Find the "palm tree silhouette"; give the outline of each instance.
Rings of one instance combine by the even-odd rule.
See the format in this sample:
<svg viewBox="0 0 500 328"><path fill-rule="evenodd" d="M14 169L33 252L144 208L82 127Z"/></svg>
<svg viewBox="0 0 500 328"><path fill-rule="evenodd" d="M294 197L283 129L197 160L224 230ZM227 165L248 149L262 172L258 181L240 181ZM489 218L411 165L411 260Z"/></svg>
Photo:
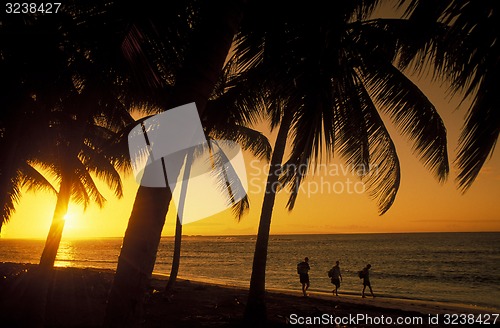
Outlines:
<svg viewBox="0 0 500 328"><path fill-rule="evenodd" d="M245 15L242 37L235 52L241 55L242 66L261 73L251 73L268 83L268 93L272 99L269 106L275 108L273 124L279 127L270 167L262 209L254 257L249 295L245 316L246 321L256 324L265 323L265 272L270 226L276 191L288 185L291 195L287 205L289 210L293 209L301 183L310 167L321 160L323 150L329 158L335 153L340 155L350 168L361 168L365 173L371 196L378 199L380 214L386 213L394 201L400 182L399 162L394 145L378 111L386 112L401 132L414 142L414 150L426 167L432 171L440 181L444 181L449 171L446 147L446 130L435 108L412 82L392 65L398 47L384 47L384 42L377 43L385 31L363 20L371 13L373 3L367 1L363 7L347 2L336 2L333 18L331 12L325 14L316 8L295 10L277 7L275 12L269 11L269 22L258 15L254 22L251 15ZM287 138L292 140L290 159L282 166ZM379 168L376 175L369 171L371 166Z"/></svg>
<svg viewBox="0 0 500 328"><path fill-rule="evenodd" d="M142 311L142 304L152 271L165 218L172 195L168 188L151 188L140 186L138 190L123 242L116 272L111 289L106 312L105 325L117 327L134 323L140 318ZM236 30L240 14L240 2L226 1L217 1L201 8L203 18L196 26L190 39L182 67L176 75L176 79L168 100L163 108L171 108L188 103L195 102L201 118L204 112L211 93L219 78Z"/></svg>
<svg viewBox="0 0 500 328"><path fill-rule="evenodd" d="M243 126L236 125L225 120L224 128L220 126L220 120L214 119L215 116L208 115L204 121L206 130L209 137L209 142L213 145L217 146L217 140L229 140L237 142L241 145L243 150L250 151L252 155L261 160L269 161L271 152L271 147L266 137L259 132ZM237 180L237 175L231 174L228 175L224 168L224 163L227 163L227 158L221 159L220 156L225 153L220 148L215 154L210 157L215 167L222 168L223 174L215 176L222 190L227 192L233 213L236 219L240 221L245 213L249 211L249 202L247 194L240 201L235 201L235 197L233 189L241 186L241 182ZM165 290L168 293L173 290L176 280L180 264L182 236L182 224L178 214L176 220L175 229L174 246L171 269ZM187 183L185 183L189 177L189 171L185 168L183 182L180 188L187 188ZM186 157L186 163L193 163L194 154L188 153ZM186 191L182 190L180 199L186 198ZM185 204L178 204L178 211L184 208ZM210 115L210 108L205 112ZM206 149L201 151L209 151L211 149Z"/></svg>
<svg viewBox="0 0 500 328"><path fill-rule="evenodd" d="M8 80L8 97L1 97L2 104L6 111L1 121L3 129L1 141L2 148L8 156L2 163L1 175L2 185L2 200L1 223L5 222L13 211L22 186L55 189L32 166L44 169L55 177L59 184L58 198L52 225L40 263L44 267L52 267L56 255L64 224L64 218L71 197L86 207L93 200L101 207L105 200L95 185L91 173L101 178L121 197L122 193L120 177L116 169L123 166L123 161L104 152L104 146L115 137L117 131L133 120L124 109L129 100L124 93L127 84L123 82L123 74L113 73L113 62L96 59L103 53L109 53L111 49L102 47L97 50L94 44L85 43L77 37L73 23L67 19L72 13L67 12L56 19L31 19L9 18L1 28L7 37L2 49L2 79ZM25 43L18 40L20 34L25 38Z"/></svg>
<svg viewBox="0 0 500 328"><path fill-rule="evenodd" d="M33 151L31 133L36 137L36 132L40 126L39 122L44 119L46 112L43 107L53 107L55 95L60 91L62 81L67 76L62 73L65 64L58 47L60 39L52 32L57 28L57 24L42 20L36 24L32 17L23 19L14 15L10 15L3 20L0 29L2 36L0 63L2 91L0 95L0 105L2 109L0 116L0 149L2 153L0 160L0 227L7 222L15 210L15 206L21 196L21 190L29 180L33 183L30 187L54 190L49 182L30 165L30 160L37 154Z"/></svg>
<svg viewBox="0 0 500 328"><path fill-rule="evenodd" d="M498 113L494 109L497 102L493 89L498 83L497 9L495 3L475 4L464 0L446 1L435 7L424 1L411 1L409 24L392 22L364 22L364 17L379 1L335 2L336 10L327 12L313 5L300 11L284 2L270 5L261 1L249 2L244 10L247 18L241 30L238 56L243 58L242 67L263 85L273 127L280 126L280 137L273 154L272 167L284 169L283 174L269 175L269 183L279 182L293 192L287 207L292 208L305 173L293 168L303 164L309 166L320 158L324 144L327 154L338 153L350 164L368 166L374 162L382 168L378 176L368 175L365 179L383 214L393 203L399 184L399 164L394 146L375 107L387 112L402 132L415 142L415 150L424 163L442 181L448 173L444 129L438 115L424 96L390 63L399 57L402 68L413 59L433 56L437 72L450 80L455 91L465 90L466 95L476 94L464 131L458 163L460 171L459 185L466 190L474 180L498 138ZM60 29L62 21L75 42L70 42L60 33L22 43L14 42L16 35L7 33L0 46L2 75L7 87L0 97L0 104L9 110L1 118L0 133L3 150L16 149L12 142L21 126L9 126L15 108L23 108L16 116L30 115L40 102L47 109L57 108L60 95L68 95L68 84L77 94L83 80L99 86L98 78L85 78L85 67L69 71L67 62L99 65L105 81L127 84L133 75L144 81L118 100L109 102L123 106L150 98L161 103L161 108L169 108L195 101L202 117L209 107L208 102L228 54L242 11L240 2L218 1L207 8L194 2L175 2L173 10L149 12L155 6L140 6L112 3L104 11L101 4L89 1L84 4L71 1L67 5L71 14L48 28ZM118 325L132 323L139 312L152 268L170 198L169 190L140 187L132 211L108 305L107 324ZM11 212L19 192L7 193L22 186L22 178L27 177L40 186L45 185L40 176L30 175L27 159L36 159L38 154L25 154L16 158L2 159L1 177L3 203L1 223ZM255 277L250 300L260 299L265 281L265 257L273 200L269 197L263 207L266 212L256 249ZM15 25L10 22L16 18L2 19L2 32L11 27L18 33L25 28L38 28L55 23L46 16L21 18ZM439 22L440 29L423 29L430 37L417 40L406 30L394 31L402 26L421 22ZM292 137L292 153L286 164L282 164L287 134ZM123 56L136 66L130 77L116 74L127 68ZM13 44L25 47L14 56L7 50ZM156 97L158 92L163 92L166 84L174 86L164 96ZM235 105L241 108L252 105L243 101ZM97 90L87 94L103 99ZM113 120L113 116L103 115L104 120ZM47 79L59 83L45 85ZM361 2L366 10L357 10ZM31 52L40 55L26 58ZM152 62L148 57L151 53L155 56Z"/></svg>
<svg viewBox="0 0 500 328"><path fill-rule="evenodd" d="M254 17L254 23L241 30L249 42L264 45L267 41L267 47L240 47L240 55L258 59L243 64L244 69L270 59L281 69L281 79L259 75L259 81L266 85L266 80L282 81L288 76L288 82L276 87L274 95L285 94L282 98L275 96L277 105L281 100L292 110L290 118L292 131L322 131L325 122L326 126L323 139L330 142L330 150L334 148L350 163L367 165L378 162L383 169L379 175L365 177L372 196L378 199L380 212L385 212L393 202L399 185L399 162L392 142L374 104L378 103L381 110L385 110L403 133L415 142L415 150L427 168L431 169L440 181L444 181L448 172L445 135L445 130L434 108L423 94L390 63L398 54L400 43L391 43L390 27L381 28L376 22L348 21L349 17L362 18L379 2L375 1L363 1L365 10L356 10L358 3L340 3L344 8L334 11L335 17L328 17L332 23L325 29L308 23L316 21L325 22L325 12L298 12L286 4L270 6L257 1L249 4L245 9L245 17ZM199 109L198 96L204 93L204 104L214 84L215 71L205 72L200 80L190 80L203 71L202 65L212 68L218 57L218 64L225 53L221 49L228 50L227 43L218 50L200 41L196 36L201 34L195 27L191 47L196 50L187 51L185 71L180 70L176 76L181 78L176 87L182 90L183 96L175 97L172 105L177 105L180 98L186 103L195 99ZM346 52L334 53L332 64L324 66L326 70L337 69L334 73L336 96L323 92L324 98L319 102L311 91L297 94L308 96L309 106L300 107L301 97L288 97L297 87L302 88L311 80L315 87L325 74L313 69L317 62L314 57L306 53L302 56L300 49L307 49L307 40L314 47L323 47L322 42L326 38L337 43L341 40L351 40L355 48ZM163 224L163 217L167 210L164 199L169 199L168 192L161 195L141 188L137 196L127 235L138 235L140 230L155 241ZM314 135L304 133L296 138L295 151L289 162L310 164L308 160L318 155L322 144ZM139 305L149 272L132 269L125 275L141 277L134 281L115 281L123 290L132 284L134 292L126 294L125 299ZM143 248L145 253L134 253L132 248L122 248L122 255L127 254L127 258L153 257L145 254L155 254L157 243L143 240L136 243L136 248ZM301 172L292 170L293 165L287 165L282 182L291 187L292 196L303 178ZM321 119L305 119L316 115L314 110L299 110L314 107L311 103L325 103L325 99L335 106L335 115L329 110L333 107L324 106ZM305 29L310 38L298 35L304 46L293 48L286 42L293 42L294 27ZM302 58L307 59L302 66L311 64L309 71L313 74L308 77L290 71L290 67L302 68L296 63ZM227 26L217 31L234 31L234 13L218 18L220 23ZM270 113L276 126L286 112L283 106L276 105ZM211 40L214 45L224 40L213 33L205 39ZM335 64L335 59L348 64L351 70L344 71L341 65ZM134 220L140 213L148 218L140 224ZM283 49L292 50L287 57L275 57L280 53L287 53ZM198 59L197 50L211 56ZM156 199L164 204L152 211ZM220 10L224 13L230 13L228 4ZM280 30L289 33L280 41ZM290 199L289 208L293 207L296 195ZM191 97L185 97L187 89L193 92ZM128 306L124 306L124 312L133 313ZM123 265L117 271L127 271ZM197 58L197 63L190 62L193 58ZM212 25L204 31L212 31ZM227 42L229 33L224 34ZM331 83L325 80L321 85ZM119 311L114 311L118 319Z"/></svg>
<svg viewBox="0 0 500 328"><path fill-rule="evenodd" d="M55 177L59 185L59 190L57 194L57 200L51 225L40 261L40 267L51 268L54 264L62 235L69 203L72 199L76 203L81 203L85 208L92 202L96 203L99 207L103 207L106 200L96 186L93 175L103 181L112 189L119 199L123 196L122 182L118 170L117 163L105 150L106 144L115 137L114 133L104 127L91 124L85 120L81 121L68 117L52 123L45 135L49 142L37 159L37 164L48 171Z"/></svg>
<svg viewBox="0 0 500 328"><path fill-rule="evenodd" d="M466 120L460 137L457 158L455 163L459 172L457 178L458 186L464 193L470 188L484 164L494 150L500 129L500 118L498 108L500 103L495 91L499 82L500 67L499 62L500 53L498 44L499 28L498 18L500 9L496 1L479 2L460 0L445 0L436 5L422 1L403 1L399 5L407 6L405 14L408 19L398 33L393 33L399 37L403 32L419 27L419 33L405 33L406 42L403 48L400 66L404 68L410 67L419 71L426 70L429 66L414 64L419 62L430 63L435 79L445 80L450 83L449 96L461 96L464 101L467 97L472 100L467 112Z"/></svg>
<svg viewBox="0 0 500 328"><path fill-rule="evenodd" d="M54 191L58 197L52 225L38 268L30 271L9 307L12 315L28 326L42 325L48 288L51 282L51 269L56 255L64 224L63 218L70 198L85 205L94 199L101 206L105 201L93 182L94 176L105 178L117 194L121 196L121 181L115 169L123 166L122 158L106 153L104 147L115 135L117 130L131 120L130 115L122 110L129 100L123 93L126 79L110 70L110 61L98 60L95 46L76 38L73 22L69 17L70 13L66 12L55 18L47 17L20 17L13 15L2 20L0 28L2 38L0 62L2 87L6 86L0 97L1 114L0 119L0 145L3 156L0 161L0 194L2 205L0 209L0 223L5 222L13 212L23 187L34 189L44 187ZM57 192L36 169L43 169L44 173L51 174L59 184Z"/></svg>

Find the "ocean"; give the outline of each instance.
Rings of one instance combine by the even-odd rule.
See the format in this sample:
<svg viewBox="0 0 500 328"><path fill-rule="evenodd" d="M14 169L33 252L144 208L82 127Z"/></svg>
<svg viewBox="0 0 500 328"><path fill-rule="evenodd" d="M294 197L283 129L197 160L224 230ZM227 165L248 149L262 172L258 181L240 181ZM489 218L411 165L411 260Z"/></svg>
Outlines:
<svg viewBox="0 0 500 328"><path fill-rule="evenodd" d="M343 278L340 294L361 295L362 284L356 273L368 263L372 265L370 277L375 296L457 303L467 305L500 308L500 233L406 233L404 234L272 235L270 239L267 270L267 288L301 290L295 267L305 256L309 256L311 291L331 292L332 286L327 275L328 270L339 260ZM256 236L184 236L179 276L183 278L239 286L248 286L250 277ZM104 238L102 239L74 240L62 239L55 266L90 267L116 269L122 238ZM0 262L38 263L44 244L44 240L0 239ZM166 274L170 272L173 237L164 237L161 241L155 268L155 273Z"/></svg>

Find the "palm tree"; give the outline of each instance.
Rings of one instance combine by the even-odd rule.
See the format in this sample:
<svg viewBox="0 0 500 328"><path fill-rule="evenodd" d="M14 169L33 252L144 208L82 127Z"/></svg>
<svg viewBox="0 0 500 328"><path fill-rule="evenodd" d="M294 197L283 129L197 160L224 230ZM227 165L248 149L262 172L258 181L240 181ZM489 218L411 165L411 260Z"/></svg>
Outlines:
<svg viewBox="0 0 500 328"><path fill-rule="evenodd" d="M406 68L412 64L421 62L432 64L435 79L447 80L450 84L450 96L461 94L463 99L470 98L472 99L461 135L456 164L459 171L457 178L459 188L464 192L470 188L489 156L493 153L500 130L500 118L498 109L500 102L496 94L500 70L499 60L500 54L498 42L500 9L496 1L488 1L446 0L436 4L418 0L414 1L401 0L399 5L407 7L405 13L408 21L395 35L399 36L406 31L417 28L421 33L406 33L406 37L411 43L403 48L401 67ZM419 72L429 67L417 64L412 66Z"/></svg>
<svg viewBox="0 0 500 328"><path fill-rule="evenodd" d="M75 28L70 19L71 13L66 12L57 19L31 17L25 20L15 17L10 18L0 27L7 37L1 48L2 79L8 80L8 97L2 97L2 107L6 109L0 121L2 127L1 146L9 156L4 160L0 171L2 203L1 222L5 222L13 212L22 183L37 182L40 188L44 181L41 174L35 175L35 170L30 171L30 180L25 179L31 165L47 168L59 181L58 199L53 222L41 261L42 267L52 267L58 247L68 203L71 195L86 206L92 199L102 206L104 199L97 189L89 173L93 173L104 178L120 197L122 192L120 178L112 164L121 164L116 159L112 161L103 151L102 147L114 134L111 129L117 130L134 120L123 109L128 99L124 96L124 74L113 73L114 62L99 60L98 56L113 50L101 46L98 50L94 44L89 44L76 37ZM18 41L19 35L24 35L26 43ZM18 177L24 171L24 182Z"/></svg>
<svg viewBox="0 0 500 328"><path fill-rule="evenodd" d="M223 37L212 43L202 32L193 37L195 46L191 57L183 58L182 45L175 44L180 35L185 38L198 23L192 18L197 16L198 6L182 2L171 4L170 11L158 10L150 12L151 6L139 6L147 9L147 18L137 12L137 6L126 4L106 4L106 10L102 10L102 5L90 2L83 5L72 1L65 4L65 12L69 16L54 25L59 29L68 33L58 33L63 40L55 38L55 42L45 43L40 40L32 44L47 46L47 49L62 50L69 56L45 56L49 59L53 58L62 59L63 63L72 63L80 69L71 70L63 64L64 71L70 86L77 89L96 83L95 89L87 94L93 99L98 99L104 95L99 90L102 83L97 74L90 80L86 71L89 66L94 72L98 71L108 81L127 83L134 79L128 77L116 76L116 72L125 66L122 61L114 62L124 57L136 66L134 77L142 79L147 88L135 83L135 88L130 88L126 94L132 94L132 102L144 103L144 98L159 100L160 105L167 108L186 101L200 90L201 96L194 97L201 111L208 97L203 96L210 91L215 80L205 84L201 78L198 84L191 83L196 76L212 75L220 69L212 69L223 62L228 52L232 32L227 33L228 28L233 31L238 15L234 13L233 3L223 4L230 13L223 24L218 24L217 20L212 21L212 28L217 29L222 25L225 29L216 34ZM181 78L177 78L175 92L182 90L181 95L171 99L165 104L165 95L157 97L158 89L162 90L166 82L171 83L173 71L178 69L177 61L185 59L186 64L182 70ZM117 116L103 108L104 119L111 122ZM142 55L152 53L158 56L154 62L145 61ZM67 194L69 182L61 181L61 189L59 195ZM211 64L207 67L199 67L198 57L203 57ZM32 65L36 67L50 67L50 71L56 75L61 70L54 70L52 65ZM148 269L154 264L154 252L149 253ZM122 104L130 100L122 93L119 99ZM54 225L52 231L61 231L61 222ZM177 22L184 17L183 29L171 21ZM125 238L123 250L126 254L129 239ZM68 92L67 88L60 92L54 92L59 96ZM39 28L38 24L24 24L33 28ZM159 211L163 217L166 210L160 206ZM45 93L29 91L34 94L40 97ZM54 108L57 104L44 104L48 108ZM168 66L171 58L175 59L172 66ZM119 277L123 266L118 265ZM64 205L62 210L56 216L60 217L64 211ZM167 57L163 49L171 51ZM47 18L46 22L53 24L55 22ZM221 48L217 46L222 43L226 46ZM205 57L207 50L211 57ZM124 56L116 56L123 51ZM96 70L95 65L103 65ZM50 232L50 236L59 234ZM101 107L115 108L107 105ZM109 308L114 306L112 300ZM210 8L207 17L212 12ZM160 33L163 38L157 38ZM139 192L139 198L144 194ZM5 54L2 50L2 59Z"/></svg>
<svg viewBox="0 0 500 328"><path fill-rule="evenodd" d="M365 36L365 55L368 50L389 51L388 56L354 57L351 64L356 74L351 73L345 89L343 83L337 84L335 101L331 101L336 109L335 116L328 110L323 111L324 117L322 122L340 120L346 124L335 125L335 132L324 136L329 141L352 163L367 164L369 160L382 163L382 173L375 177L368 177L372 195L378 197L381 213L387 210L394 200L399 182L399 163L395 154L395 149L369 95L373 96L380 105L388 105L385 109L400 128L412 139L416 140L416 149L426 166L434 170L439 179L444 180L447 173L445 142L442 124L432 107L421 93L417 93L418 100L424 103L422 111L426 113L424 117L419 119L417 106L411 106L409 93L402 93L391 87L402 81L404 88L414 88L395 68L388 64L387 58L393 59L397 45L372 43ZM108 316L108 322L112 322L109 318L119 319L120 308L125 313L132 313L133 304L141 304L143 291L150 271L136 269L151 267L157 247L156 240L163 225L163 217L167 210L170 197L167 190L155 191L140 188L125 240L120 261L133 258L136 270L125 264L119 264L117 278L114 283L117 289L124 291L127 286L132 286L130 293L115 293L110 303L119 303L121 298L125 301L121 306L108 308L108 312L114 312L115 316ZM203 70L200 66L189 65L189 72L181 71L176 75L181 78L175 90L181 89L183 94L187 90L194 90L195 97L177 96L170 107L174 105L189 102L194 98L202 112L204 107L198 104L198 96L204 95L203 104L206 100L215 80L192 80L194 72ZM267 41L274 37L275 46L268 46L265 50L264 59L276 52L282 52L282 46L288 49L285 44L279 44L279 37L268 32L268 24L253 25L242 33L257 42L262 41L264 35ZM251 7L260 14L260 22L271 21L278 22L281 17L288 17L286 10L292 11L300 22L309 22L287 5L280 7L281 12L269 10L262 12L261 8L269 8L267 4L255 2L259 4ZM389 37L384 31L376 28L376 24L362 24L362 32L366 35ZM315 145L317 150L321 149L319 140L309 136L297 139L296 150L302 145ZM332 20L342 25L337 29L330 28L329 31L344 31L346 17L341 17L349 11L340 10L333 12L339 15ZM303 179L299 172L290 171L285 181L296 185ZM306 161L316 151L310 147L310 151L291 158L299 163ZM299 122L298 117L310 115L312 111L299 111L295 108L292 122ZM310 128L314 122L315 132L320 131L318 120L304 121L302 127ZM275 122L281 120L282 110L273 110ZM282 21L280 26L284 32L293 24ZM205 65L216 57L199 59L200 65ZM436 138L426 143L425 134L429 131ZM223 51L208 51L203 49L211 55L218 54L221 59ZM195 51L186 57L187 62L197 57ZM145 236L153 237L150 244L145 238L139 237L139 231ZM140 223L135 220L141 214L147 218ZM128 281L120 276L137 277L137 280ZM146 259L147 265L138 261L141 256ZM217 74L211 69L211 73L204 76L212 77ZM298 53L293 53L295 62L300 57ZM426 126L426 119L430 119L434 123ZM256 47L256 52L264 51L262 47ZM134 253L133 248L143 249L143 252L138 251ZM357 101L357 105L351 105L348 101ZM376 2L367 1L368 7ZM293 206L294 197L288 205ZM377 71L379 63L383 69ZM345 15L350 18L352 11ZM246 14L251 13L251 9L247 9ZM351 24L353 30L357 24ZM283 100L288 103L286 95ZM222 18L220 22L228 22ZM345 73L341 69L338 74ZM206 65L211 68L218 66ZM355 59L361 59L356 64ZM290 83L285 85L290 89ZM202 83L205 88L199 88ZM388 77L381 75L388 73ZM299 126L295 123L291 127ZM193 87L188 86L191 82Z"/></svg>
<svg viewBox="0 0 500 328"><path fill-rule="evenodd" d="M139 93L133 82L121 53L120 43L114 41L125 29L117 24L94 24L103 17L93 12L97 7L87 8L68 2L64 11L56 17L49 15L22 17L15 15L4 18L0 26L2 41L0 48L0 64L3 91L0 95L0 145L3 155L0 160L0 226L9 219L21 194L21 188L49 188L59 195L53 221L41 259L41 268L52 267L64 225L63 219L70 198L85 205L94 199L101 206L105 200L96 188L92 175L106 179L119 196L121 192L121 185L116 169L126 167L120 155L112 156L103 148L119 129L133 121L124 109L135 103L142 105L151 98L150 93ZM50 270L34 270L34 279L28 281L27 294L20 295L22 303L27 302L32 305L33 316L21 314L23 320L35 320L27 324L40 324L43 320L44 303L49 282ZM59 183L59 192L55 190L34 167L41 168L52 174ZM95 27L99 25L99 33L95 33ZM39 278L36 272L43 272Z"/></svg>
<svg viewBox="0 0 500 328"><path fill-rule="evenodd" d="M208 115L204 121L206 129L211 145L217 145L217 139L222 140L230 140L236 142L241 145L243 149L251 152L253 156L261 160L269 161L271 151L271 147L266 137L259 132L249 128L225 121L224 127L220 126L220 120L214 120L215 116ZM213 155L213 146L202 151L209 151L211 154L210 158L216 167L222 168L223 175L215 177L221 181L217 184L222 184L222 189L226 191L235 217L239 222L249 208L248 196L244 196L241 200L235 201L235 196L233 192L234 186L241 183L238 181L232 181L238 176L229 175L225 172L224 165L218 164L227 162L227 159L223 160L219 157L223 154L223 150L219 149ZM172 291L174 287L180 264L182 236L182 224L178 214L176 219L174 245L171 270L165 290L167 292ZM186 182L189 176L188 164L186 164L181 190L181 199L185 198L187 184ZM191 163L193 162L193 154L187 153L186 163ZM185 204L178 204L178 211L183 210ZM210 114L211 110L207 109L206 114ZM213 108L215 106L208 106Z"/></svg>
<svg viewBox="0 0 500 328"><path fill-rule="evenodd" d="M33 130L29 130L22 135L24 140L19 149L26 151L13 154L14 172L16 176L6 188L7 200L7 205L13 205L20 194L20 188L27 187L28 191L44 188L52 190L58 196L52 223L41 258L39 266L29 272L18 289L13 290L9 314L17 322L32 326L43 324L45 306L47 299L47 292L52 280L51 269L54 263L63 231L64 225L64 218L71 198L86 205L94 199L101 207L105 200L95 185L92 174L105 181L112 188L119 197L122 193L121 180L115 168L119 161L109 157L103 150L102 146L115 134L103 127L85 122L86 126L82 127L83 123L76 120L75 116L55 111L51 116L43 115L32 126L38 132L32 135ZM59 184L58 193L38 170L51 174Z"/></svg>
<svg viewBox="0 0 500 328"><path fill-rule="evenodd" d="M317 8L310 11L278 8L280 13L269 11L269 22L258 15L258 24L248 15L236 54L241 54L242 65L260 71L260 79L269 83L270 107L274 107L274 124L280 126L271 162L261 215L255 251L249 295L245 316L247 322L259 325L265 322L265 272L270 226L277 184L279 179L292 190L287 207L293 209L301 183L308 171L303 169L321 160L324 148L328 157L338 154L353 168L364 167L371 196L378 199L380 214L388 210L394 201L399 185L400 176L399 163L394 145L378 111L386 111L401 132L415 142L414 149L426 166L443 182L448 173L446 144L446 130L434 107L415 85L390 63L396 56L397 47L384 44L384 31L364 22L376 2L365 1L366 8L347 2L337 2L334 12L322 13ZM282 166L286 143L290 136L292 140L290 159ZM378 175L369 175L371 165L378 167Z"/></svg>
<svg viewBox="0 0 500 328"><path fill-rule="evenodd" d="M23 189L30 191L38 191L45 190L57 194L51 183L35 168L34 164L31 160L32 154L31 150L32 144L31 140L22 137L18 128L21 124L21 122L9 120L1 121L6 125L1 128L2 132L0 138L0 151L3 155L0 160L0 231L3 224L7 223L15 211L16 204L21 198ZM30 116L19 115L16 119L20 119L24 128L35 129L36 125Z"/></svg>
<svg viewBox="0 0 500 328"><path fill-rule="evenodd" d="M59 190L57 194L57 201L52 221L40 262L40 266L44 268L51 268L55 260L62 235L69 203L72 199L75 203L81 203L86 208L90 202L95 202L99 207L103 206L106 200L96 186L92 173L114 190L115 195L119 198L123 196L121 178L117 170L116 163L110 155L105 152L104 146L114 137L114 133L106 128L67 117L63 114L62 119L53 121L45 135L49 144L45 147L40 147L44 152L37 157L37 164L55 177L59 185Z"/></svg>
<svg viewBox="0 0 500 328"><path fill-rule="evenodd" d="M249 84L240 81L240 76L237 71L237 66L233 59L225 64L222 75L216 85L203 117L204 127L209 140L231 140L238 143L243 149L251 152L257 159L269 161L271 152L271 147L266 137L261 133L245 126L256 122L255 109L259 110L260 103L254 95L255 91L249 92ZM166 291L172 290L178 272L180 261L180 254L182 235L182 225L178 217L175 228L174 248L171 271L166 287ZM232 203L233 213L239 221L248 208L246 202L248 198L244 197L243 202ZM222 187L231 194L231 185ZM253 104L249 106L239 106L237 100L241 103ZM226 174L222 182L227 183L228 179ZM225 110L225 114L220 112Z"/></svg>
<svg viewBox="0 0 500 328"><path fill-rule="evenodd" d="M4 155L0 161L0 226L8 220L15 209L23 184L37 183L39 187L55 190L31 165L42 162L47 167L54 163L47 162L48 156L54 149L55 144L59 139L55 135L56 126L64 120L71 123L94 124L101 125L102 132L107 128L111 129L108 134L134 121L124 109L132 100L124 90L130 86L124 70L119 75L117 67L123 64L112 57L113 47L102 41L88 42L96 38L87 38L84 31L78 29L83 26L76 18L78 10L65 10L56 18L47 16L39 17L22 17L11 15L3 20L0 29L3 39L0 49L0 63L3 91L0 97L0 105L3 109L0 118L0 148ZM53 135L53 139L49 140L48 135Z"/></svg>
<svg viewBox="0 0 500 328"><path fill-rule="evenodd" d="M64 224L64 219L71 196L86 207L90 201L95 201L100 207L106 201L97 188L90 174L94 174L105 181L110 187L114 189L117 196L122 197L121 179L116 169L121 163L104 152L103 148L116 134L103 126L77 120L77 115L58 111L25 115L19 115L23 129L20 133L10 136L7 128L1 140L3 147L17 151L6 152L9 165L2 165L2 175L7 183L1 187L4 197L2 215L2 222L6 221L14 211L15 202L19 199L21 188L25 187L29 190L46 189L52 190L57 196L57 204L52 224L42 256L40 263L42 267L49 268L53 266ZM53 175L60 184L58 193L42 174L36 169L43 169ZM76 103L75 99L71 99L70 103Z"/></svg>
<svg viewBox="0 0 500 328"><path fill-rule="evenodd" d="M33 17L20 18L15 15L10 15L3 20L0 29L2 36L2 43L0 47L0 63L2 92L0 96L0 106L2 110L0 116L0 149L2 153L0 160L0 227L9 220L15 209L15 205L21 197L21 190L24 184L30 180L38 187L55 191L47 180L32 167L29 161L33 156L32 140L27 134L31 132L36 139L39 131L39 122L44 116L43 106L52 107L54 103L54 95L61 89L61 76L66 77L62 68L66 66L58 48L60 40L51 33L57 28L57 24L42 19L36 25ZM49 85L45 78L51 81Z"/></svg>
<svg viewBox="0 0 500 328"><path fill-rule="evenodd" d="M170 201L172 196L168 188L151 188L140 186L138 191L129 222L124 238L116 272L109 298L106 314L105 324L109 326L121 326L134 324L141 315L143 300L152 271L163 225ZM165 108L171 108L194 101L201 116L205 110L208 99L219 77L233 39L240 15L240 3L231 1L218 1L202 8L203 18L196 27L187 51L182 68L177 75L174 87Z"/></svg>

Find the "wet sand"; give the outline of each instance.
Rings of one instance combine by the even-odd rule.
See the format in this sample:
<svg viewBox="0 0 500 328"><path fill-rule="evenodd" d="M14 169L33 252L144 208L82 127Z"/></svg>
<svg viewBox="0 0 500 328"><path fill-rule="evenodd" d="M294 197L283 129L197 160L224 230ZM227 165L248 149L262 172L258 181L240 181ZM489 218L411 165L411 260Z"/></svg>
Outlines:
<svg viewBox="0 0 500 328"><path fill-rule="evenodd" d="M477 318L485 318L486 314L499 312L499 310L465 306L454 304L383 298L365 298L342 295L338 297L325 293L313 292L305 299L299 291L279 290L269 290L267 296L269 327L279 327L291 325L313 327L355 327L386 327L393 326L400 320L407 320L400 326L431 327L447 327L444 323L446 315L470 314ZM112 281L114 272L110 270L87 268L55 268L51 276L46 278L47 286L38 295L46 295L41 299L26 300L22 298L28 288L32 290L42 287L38 286L26 287L29 273L36 266L27 264L0 263L0 327L23 327L26 320L26 313L31 313L34 306L44 309L37 320L43 322L43 327L100 327L103 321L107 297ZM143 327L238 327L243 325L242 319L247 296L247 289L181 279L177 281L175 289L167 295L163 290L166 283L165 277L155 275L151 283L152 289L145 306ZM470 323L461 325L459 317L453 327L471 327ZM499 318L495 325L500 325ZM436 325L435 318L440 319ZM489 325L493 325L493 317Z"/></svg>

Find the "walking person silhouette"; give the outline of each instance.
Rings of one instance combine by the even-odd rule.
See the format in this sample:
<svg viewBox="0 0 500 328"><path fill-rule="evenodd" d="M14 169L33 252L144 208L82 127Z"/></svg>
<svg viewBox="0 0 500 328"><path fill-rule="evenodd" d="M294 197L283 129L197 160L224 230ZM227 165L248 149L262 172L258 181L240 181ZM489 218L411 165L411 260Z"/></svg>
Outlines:
<svg viewBox="0 0 500 328"><path fill-rule="evenodd" d="M309 261L308 257L305 257L304 261L297 264L297 273L299 274L300 280L301 285L302 283L302 288L303 296L306 297L307 295L307 291L310 285L309 276L308 271L309 273L310 267L307 261Z"/></svg>
<svg viewBox="0 0 500 328"><path fill-rule="evenodd" d="M367 265L363 270L359 272L359 277L363 279L363 283L362 298L366 298L365 293L366 286L367 288L368 286L372 297L375 297L373 293L369 276L369 271L371 267L371 264L367 264Z"/></svg>
<svg viewBox="0 0 500 328"><path fill-rule="evenodd" d="M331 283L335 286L335 289L331 292L335 295L338 296L338 290L340 286L341 280L342 282L342 277L339 265L339 261L336 261L336 262L335 266L332 267L328 273L328 275L331 279Z"/></svg>

